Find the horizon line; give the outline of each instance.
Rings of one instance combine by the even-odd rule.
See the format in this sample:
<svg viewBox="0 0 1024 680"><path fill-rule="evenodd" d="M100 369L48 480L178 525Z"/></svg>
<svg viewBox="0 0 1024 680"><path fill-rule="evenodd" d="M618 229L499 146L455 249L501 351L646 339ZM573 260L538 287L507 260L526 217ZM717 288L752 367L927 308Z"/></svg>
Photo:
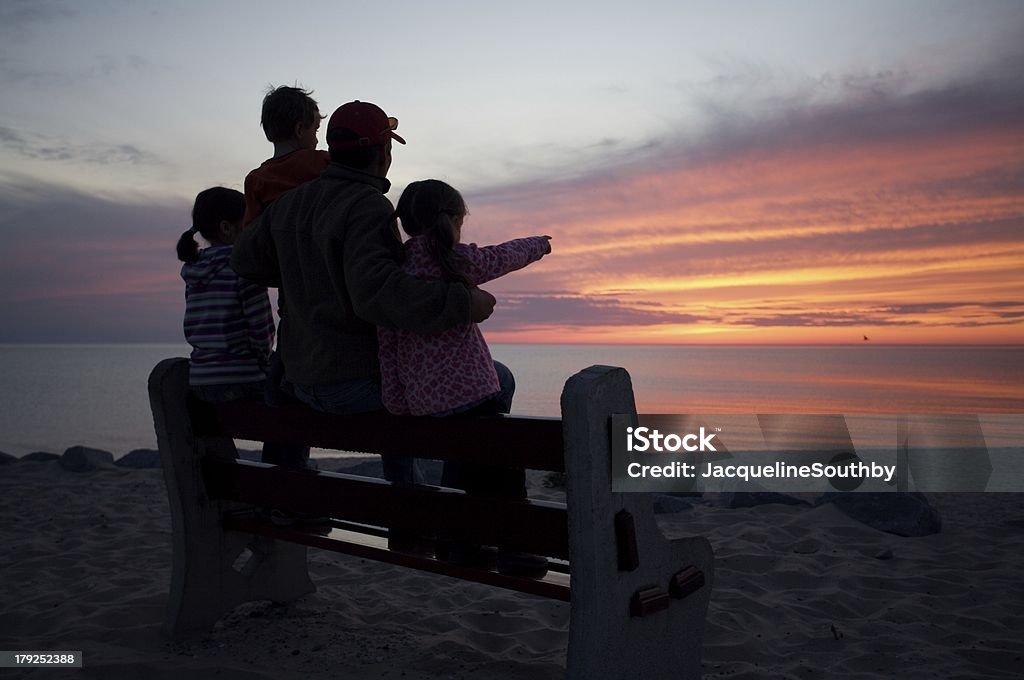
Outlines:
<svg viewBox="0 0 1024 680"><path fill-rule="evenodd" d="M907 342L876 342L872 341L850 342L644 342L546 341L542 342L522 341L497 341L487 343L491 346L502 345L544 346L669 347L964 347L987 348L1016 348L1024 349L1024 343L977 343L969 342L951 343ZM59 341L0 341L0 347L46 346L50 347L73 346L155 346L178 345L187 347L188 343L184 341L159 340L126 342L107 340Z"/></svg>

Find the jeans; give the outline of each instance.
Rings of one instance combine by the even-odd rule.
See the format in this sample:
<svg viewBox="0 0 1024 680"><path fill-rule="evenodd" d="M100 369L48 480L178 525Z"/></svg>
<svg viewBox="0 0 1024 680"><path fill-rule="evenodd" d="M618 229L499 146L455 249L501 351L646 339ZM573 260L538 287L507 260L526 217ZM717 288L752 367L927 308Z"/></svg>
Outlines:
<svg viewBox="0 0 1024 680"><path fill-rule="evenodd" d="M202 401L214 403L256 398L262 394L264 389L264 380L259 382L232 384L205 385L191 386L191 391Z"/></svg>
<svg viewBox="0 0 1024 680"><path fill-rule="evenodd" d="M372 412L383 410L380 386L379 382L371 379L355 379L343 383L307 386L299 385L290 385L298 400L315 409L322 412L344 415ZM392 482L422 484L424 478L415 458L408 456L387 455L381 455L384 478Z"/></svg>

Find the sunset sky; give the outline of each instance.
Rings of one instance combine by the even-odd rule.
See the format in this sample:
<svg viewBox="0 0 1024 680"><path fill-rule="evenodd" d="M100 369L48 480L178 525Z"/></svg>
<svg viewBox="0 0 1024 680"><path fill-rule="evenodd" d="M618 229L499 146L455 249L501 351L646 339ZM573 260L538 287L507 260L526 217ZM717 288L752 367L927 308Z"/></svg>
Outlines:
<svg viewBox="0 0 1024 680"><path fill-rule="evenodd" d="M1004 2L531 2L308 2L296 7L267 2L0 2L0 342L180 342L183 290L173 244L190 222L191 201L199 190L218 184L241 189L244 175L272 153L259 125L261 99L268 85L297 84L313 89L325 115L349 99L373 100L397 118L408 145L394 150L392 202L410 180L437 176L462 191L470 208L463 238L482 244L533 234L551 234L555 252L536 265L488 285L500 304L483 329L492 342L823 343L1024 343L1024 2Z"/></svg>

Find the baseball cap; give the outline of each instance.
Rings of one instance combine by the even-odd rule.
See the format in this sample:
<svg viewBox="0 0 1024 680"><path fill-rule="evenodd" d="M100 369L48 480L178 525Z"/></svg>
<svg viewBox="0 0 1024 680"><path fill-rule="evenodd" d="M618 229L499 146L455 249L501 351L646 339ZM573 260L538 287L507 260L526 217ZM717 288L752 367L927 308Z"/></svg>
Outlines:
<svg viewBox="0 0 1024 680"><path fill-rule="evenodd" d="M394 132L398 125L398 118L388 116L384 111L374 104L357 100L338 107L330 117L327 127L327 140L330 150L336 150L364 146L383 144L388 136L402 144L406 144L405 140ZM342 128L347 128L356 134L357 138L339 137L331 132Z"/></svg>

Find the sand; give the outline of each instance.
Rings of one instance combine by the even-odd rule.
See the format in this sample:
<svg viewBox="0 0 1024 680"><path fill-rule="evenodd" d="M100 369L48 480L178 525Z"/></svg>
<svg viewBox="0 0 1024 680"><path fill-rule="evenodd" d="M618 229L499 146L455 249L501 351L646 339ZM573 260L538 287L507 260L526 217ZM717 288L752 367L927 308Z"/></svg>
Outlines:
<svg viewBox="0 0 1024 680"><path fill-rule="evenodd" d="M206 635L181 645L169 642L160 634L170 573L170 521L161 471L110 467L86 473L71 473L52 462L21 462L0 466L0 650L83 650L84 670L0 670L0 677L193 678L454 678L542 679L563 677L570 605L311 549L309 569L319 591L288 607L261 602L241 606ZM1019 678L1024 668L1024 496L1007 494L949 494L930 497L944 519L940 534L907 539L870 529L829 505L813 508L772 505L730 510L703 503L682 512L659 516L663 531L670 535L705 534L716 552L716 579L708 619L703 658L705 678ZM559 494L534 483L531 493L552 498Z"/></svg>

